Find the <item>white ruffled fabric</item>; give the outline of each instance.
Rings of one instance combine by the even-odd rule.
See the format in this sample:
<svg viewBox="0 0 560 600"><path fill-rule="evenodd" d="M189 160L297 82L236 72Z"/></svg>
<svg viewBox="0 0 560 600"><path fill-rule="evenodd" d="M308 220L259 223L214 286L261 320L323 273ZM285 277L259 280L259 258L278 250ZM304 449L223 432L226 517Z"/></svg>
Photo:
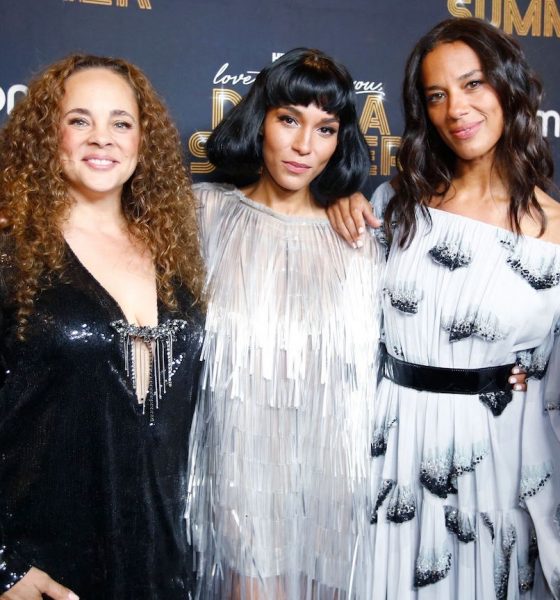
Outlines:
<svg viewBox="0 0 560 600"><path fill-rule="evenodd" d="M190 440L188 523L199 559L199 595L204 598L337 599L365 596L372 563L368 503L373 404L376 378L379 302L377 290L381 260L376 240L370 235L362 252L354 251L335 235L326 219L284 216L248 199L232 186L202 184L195 187L200 206L201 239L208 272L209 300L203 356L202 386Z"/></svg>
<svg viewBox="0 0 560 600"><path fill-rule="evenodd" d="M383 289L384 335L388 353L406 361L433 366L471 369L519 362L529 369L528 392L486 396L430 393L403 388L383 378L376 395L373 453L374 543L372 599L394 600L429 599L499 600L560 598L560 422L560 353L557 333L560 320L560 246L535 239L518 237L502 229L445 211L429 209L430 223L420 215L418 232L408 250L393 245L389 253ZM379 215L393 192L387 183L373 197Z"/></svg>

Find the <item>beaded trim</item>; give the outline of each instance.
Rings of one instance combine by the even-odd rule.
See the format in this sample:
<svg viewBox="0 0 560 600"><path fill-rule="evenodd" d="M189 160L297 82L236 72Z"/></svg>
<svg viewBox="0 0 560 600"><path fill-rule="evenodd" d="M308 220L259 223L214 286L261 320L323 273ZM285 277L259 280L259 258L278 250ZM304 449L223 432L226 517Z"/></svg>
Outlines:
<svg viewBox="0 0 560 600"><path fill-rule="evenodd" d="M142 381L145 374L145 368L149 369L148 378L148 384L146 394L139 394L138 398L145 415L147 406L149 411L150 424L155 424L155 412L159 407L160 400L172 385L173 343L175 341L177 332L187 327L187 322L179 319L173 319L154 327L129 324L122 320L114 321L110 323L120 336L123 350L126 374L131 378L133 386L137 391L143 387ZM136 343L142 343L147 350L149 357L148 364L144 364L139 355Z"/></svg>

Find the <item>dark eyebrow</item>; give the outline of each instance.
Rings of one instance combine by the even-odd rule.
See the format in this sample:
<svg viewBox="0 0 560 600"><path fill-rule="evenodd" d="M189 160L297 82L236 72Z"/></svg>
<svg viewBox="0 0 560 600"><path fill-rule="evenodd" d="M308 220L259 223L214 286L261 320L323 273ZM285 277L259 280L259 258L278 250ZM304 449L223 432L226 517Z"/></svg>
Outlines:
<svg viewBox="0 0 560 600"><path fill-rule="evenodd" d="M137 120L127 111L119 109L115 109L110 112L111 116L126 116L130 118L134 123ZM76 113L87 116L91 116L91 112L87 109L76 107L78 108L73 108L68 111L63 115L66 116L72 113Z"/></svg>
<svg viewBox="0 0 560 600"><path fill-rule="evenodd" d="M302 117L302 112L293 105L287 105L283 106L276 107L279 109L284 109L294 114L299 117ZM339 118L335 116L331 117L326 117L319 122L326 124L335 123L340 123Z"/></svg>
<svg viewBox="0 0 560 600"><path fill-rule="evenodd" d="M459 81L463 81L469 79L473 76L477 74L483 74L483 71L480 69L474 69L462 75L461 75L457 78ZM435 85L428 86L424 87L424 91L429 91L437 89L441 89L443 86L435 84Z"/></svg>

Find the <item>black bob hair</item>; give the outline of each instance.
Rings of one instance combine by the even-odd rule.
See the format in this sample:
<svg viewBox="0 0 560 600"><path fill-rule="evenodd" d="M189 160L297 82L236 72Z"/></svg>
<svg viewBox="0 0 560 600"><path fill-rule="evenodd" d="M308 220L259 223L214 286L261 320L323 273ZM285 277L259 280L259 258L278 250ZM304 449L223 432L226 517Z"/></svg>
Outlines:
<svg viewBox="0 0 560 600"><path fill-rule="evenodd" d="M268 109L282 106L315 104L323 110L337 116L340 122L336 150L324 170L311 184L317 202L324 207L336 199L357 191L366 179L370 166L369 148L359 127L355 103L355 95L352 78L345 67L319 50L303 48L296 48L288 52L260 72L247 95L221 121L207 140L206 151L210 162L223 171L237 178L257 179L263 166L262 145L262 127Z"/></svg>

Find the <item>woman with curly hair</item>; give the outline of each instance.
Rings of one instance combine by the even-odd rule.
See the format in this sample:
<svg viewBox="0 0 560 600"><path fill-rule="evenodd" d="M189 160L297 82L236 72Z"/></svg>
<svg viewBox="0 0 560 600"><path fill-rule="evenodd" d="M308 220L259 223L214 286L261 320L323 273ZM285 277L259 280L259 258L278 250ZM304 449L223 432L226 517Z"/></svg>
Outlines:
<svg viewBox="0 0 560 600"><path fill-rule="evenodd" d="M554 432L560 436L559 342L560 320L560 206L550 195L553 164L536 116L542 89L517 42L494 26L471 18L445 20L420 39L408 59L403 90L405 127L398 158L400 170L392 185L383 183L373 197L377 214L384 216L384 230L389 243L383 303L386 356L382 380L376 396L373 465L374 513L373 597L391 600L430 599L560 598L560 446ZM529 376L528 393L523 395L508 386L509 370L516 364L526 368ZM347 216L334 211L334 221L342 232Z"/></svg>
<svg viewBox="0 0 560 600"><path fill-rule="evenodd" d="M50 66L31 83L27 97L15 107L0 135L0 209L10 225L1 236L0 286L2 335L0 343L3 377L0 393L0 589L7 600L34 600L42 597L128 600L185 599L192 584L183 522L188 431L194 406L188 399L198 380L197 362L202 330L198 309L203 277L190 184L183 165L177 132L146 76L124 60L74 54Z"/></svg>

